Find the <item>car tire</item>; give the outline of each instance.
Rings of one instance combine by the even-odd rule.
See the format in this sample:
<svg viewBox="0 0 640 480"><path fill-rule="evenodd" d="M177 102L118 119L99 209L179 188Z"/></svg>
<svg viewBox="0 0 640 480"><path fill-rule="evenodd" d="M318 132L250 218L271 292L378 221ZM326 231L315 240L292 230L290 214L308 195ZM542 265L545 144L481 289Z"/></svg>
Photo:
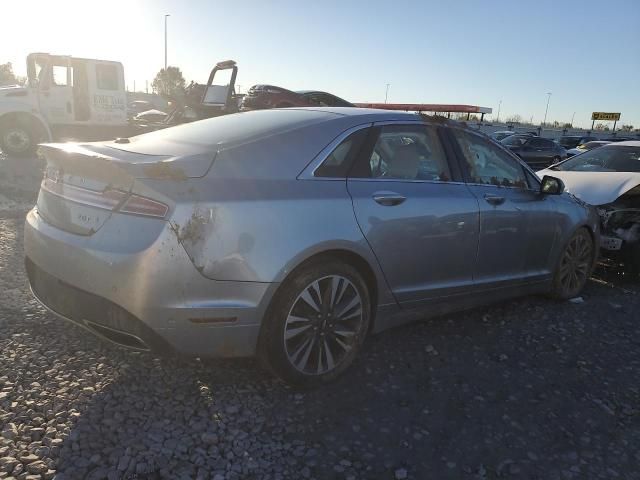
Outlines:
<svg viewBox="0 0 640 480"><path fill-rule="evenodd" d="M564 247L560 255L553 275L551 296L557 299L566 300L578 296L585 286L591 274L595 258L594 243L590 233L586 228L579 228L571 237Z"/></svg>
<svg viewBox="0 0 640 480"><path fill-rule="evenodd" d="M350 366L360 350L368 331L371 316L370 293L365 281L357 270L343 261L324 259L320 261L313 261L303 266L281 285L272 302L265 317L258 350L262 360L273 373L288 384L300 387L314 387L333 380L341 374Z"/></svg>
<svg viewBox="0 0 640 480"><path fill-rule="evenodd" d="M35 152L37 145L36 137L30 127L17 122L14 124L7 124L0 126L0 149L6 154L11 156L22 157L31 155Z"/></svg>

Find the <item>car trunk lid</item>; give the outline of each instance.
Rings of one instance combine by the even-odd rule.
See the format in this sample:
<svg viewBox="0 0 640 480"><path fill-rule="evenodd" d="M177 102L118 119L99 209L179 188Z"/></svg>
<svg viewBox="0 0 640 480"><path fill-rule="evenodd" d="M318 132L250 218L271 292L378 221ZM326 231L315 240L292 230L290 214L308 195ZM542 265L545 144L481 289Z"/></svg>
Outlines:
<svg viewBox="0 0 640 480"><path fill-rule="evenodd" d="M153 199L136 195L134 188L136 179L150 178L180 181L205 175L214 160L211 153L193 153L180 156L164 155L118 149L104 143L96 144L43 144L40 149L47 161L46 169L37 203L38 211L47 222L63 230L80 235L91 235L100 229L114 212L128 213L163 218L163 207L168 211L168 206Z"/></svg>

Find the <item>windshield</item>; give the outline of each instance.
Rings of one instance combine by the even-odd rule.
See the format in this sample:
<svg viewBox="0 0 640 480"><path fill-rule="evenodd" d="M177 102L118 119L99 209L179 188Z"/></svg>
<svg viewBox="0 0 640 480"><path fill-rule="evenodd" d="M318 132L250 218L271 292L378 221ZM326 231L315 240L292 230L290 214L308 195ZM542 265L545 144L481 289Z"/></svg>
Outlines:
<svg viewBox="0 0 640 480"><path fill-rule="evenodd" d="M640 147L626 146L604 146L584 153L555 166L554 169L564 171L612 172L640 172Z"/></svg>
<svg viewBox="0 0 640 480"><path fill-rule="evenodd" d="M512 135L505 138L501 141L504 145L511 146L521 146L525 144L529 138L530 137L524 137L513 135Z"/></svg>

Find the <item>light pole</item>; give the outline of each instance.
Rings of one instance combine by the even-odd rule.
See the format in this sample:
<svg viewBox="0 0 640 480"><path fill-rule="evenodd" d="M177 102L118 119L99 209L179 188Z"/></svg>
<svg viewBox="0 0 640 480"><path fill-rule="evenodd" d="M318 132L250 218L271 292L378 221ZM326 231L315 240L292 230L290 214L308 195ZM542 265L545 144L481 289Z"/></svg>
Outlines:
<svg viewBox="0 0 640 480"><path fill-rule="evenodd" d="M500 119L500 112L502 100L499 100L499 104L498 109L496 122L499 123Z"/></svg>
<svg viewBox="0 0 640 480"><path fill-rule="evenodd" d="M384 101L385 105L387 103L388 95L390 85L388 82L386 85L385 102Z"/></svg>
<svg viewBox="0 0 640 480"><path fill-rule="evenodd" d="M167 66L167 17L171 16L169 15L171 14L165 14L164 17L164 37L165 42L164 57L164 68L166 72Z"/></svg>
<svg viewBox="0 0 640 480"><path fill-rule="evenodd" d="M552 94L551 92L547 92L547 95L548 97L545 112L544 118L543 122L541 126L544 126L546 123L546 121L548 110L550 98Z"/></svg>
<svg viewBox="0 0 640 480"><path fill-rule="evenodd" d="M571 125L572 128L573 126L573 125L575 114L577 112L573 112L573 113L570 125Z"/></svg>

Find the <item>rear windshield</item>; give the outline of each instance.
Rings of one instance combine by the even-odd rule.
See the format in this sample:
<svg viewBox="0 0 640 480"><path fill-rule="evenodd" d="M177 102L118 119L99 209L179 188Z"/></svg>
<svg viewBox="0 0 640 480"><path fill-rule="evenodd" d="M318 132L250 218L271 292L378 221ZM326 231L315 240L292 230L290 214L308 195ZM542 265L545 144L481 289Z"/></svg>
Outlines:
<svg viewBox="0 0 640 480"><path fill-rule="evenodd" d="M570 171L609 172L640 172L640 147L624 146L606 146L599 147L572 158L553 167L555 170Z"/></svg>
<svg viewBox="0 0 640 480"><path fill-rule="evenodd" d="M524 137L512 135L502 140L502 143L509 146L520 146L527 142L530 138L531 137Z"/></svg>
<svg viewBox="0 0 640 480"><path fill-rule="evenodd" d="M137 143L140 147L144 144L156 142L156 141L182 143L203 146L234 143L238 141L247 141L283 132L321 122L337 116L333 113L315 110L277 109L245 112L220 116L177 126L137 136L130 139L131 144Z"/></svg>

